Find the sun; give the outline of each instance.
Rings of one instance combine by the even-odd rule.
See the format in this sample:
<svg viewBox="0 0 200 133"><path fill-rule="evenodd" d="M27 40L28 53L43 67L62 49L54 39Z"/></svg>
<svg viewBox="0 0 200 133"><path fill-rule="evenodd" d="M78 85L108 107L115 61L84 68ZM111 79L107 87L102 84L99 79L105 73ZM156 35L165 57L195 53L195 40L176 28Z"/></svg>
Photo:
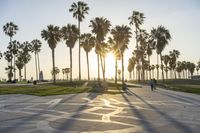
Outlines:
<svg viewBox="0 0 200 133"><path fill-rule="evenodd" d="M113 78L114 78L115 74L115 58L113 53L109 52L106 56L106 75L105 76L110 79Z"/></svg>

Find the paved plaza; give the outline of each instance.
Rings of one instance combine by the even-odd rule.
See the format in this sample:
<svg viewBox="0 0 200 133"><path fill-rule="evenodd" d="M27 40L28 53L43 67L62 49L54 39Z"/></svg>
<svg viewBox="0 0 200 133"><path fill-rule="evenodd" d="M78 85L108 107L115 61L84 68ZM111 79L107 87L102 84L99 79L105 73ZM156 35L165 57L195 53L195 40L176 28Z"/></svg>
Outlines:
<svg viewBox="0 0 200 133"><path fill-rule="evenodd" d="M54 96L41 97L17 94L11 95L0 95L0 133L98 133L102 132L107 133L170 133L200 133L200 96L198 95L158 89L152 92L149 87L143 86L141 88L130 88L125 93L113 95L108 94L88 93L74 94Z"/></svg>

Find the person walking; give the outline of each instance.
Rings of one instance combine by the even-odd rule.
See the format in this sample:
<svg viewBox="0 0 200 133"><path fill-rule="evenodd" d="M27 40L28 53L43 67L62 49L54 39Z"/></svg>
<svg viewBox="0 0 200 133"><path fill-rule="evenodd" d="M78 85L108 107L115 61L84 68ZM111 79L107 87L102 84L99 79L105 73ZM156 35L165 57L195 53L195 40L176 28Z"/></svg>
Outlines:
<svg viewBox="0 0 200 133"><path fill-rule="evenodd" d="M153 80L151 78L150 83L151 91L153 91L154 85L153 84Z"/></svg>
<svg viewBox="0 0 200 133"><path fill-rule="evenodd" d="M156 90L157 81L154 77L153 82L153 89Z"/></svg>

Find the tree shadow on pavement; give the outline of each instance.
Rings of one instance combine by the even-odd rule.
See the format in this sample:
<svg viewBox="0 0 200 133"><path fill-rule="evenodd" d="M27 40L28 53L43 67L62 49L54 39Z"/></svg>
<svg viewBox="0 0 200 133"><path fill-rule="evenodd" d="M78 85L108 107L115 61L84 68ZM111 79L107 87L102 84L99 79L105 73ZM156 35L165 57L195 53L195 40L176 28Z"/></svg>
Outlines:
<svg viewBox="0 0 200 133"><path fill-rule="evenodd" d="M177 129L181 131L183 133L192 133L193 131L186 125L178 121L174 118L163 112L162 111L151 104L149 103L144 99L135 93L133 92L129 89L128 88L126 92L130 95L131 94L135 96L137 97L135 98L137 98L143 102L149 107L152 109L162 117L172 124L177 127ZM126 101L127 100L129 102L128 98L124 95L123 95ZM144 125L148 127L149 126L151 125ZM154 130L153 132L155 132Z"/></svg>

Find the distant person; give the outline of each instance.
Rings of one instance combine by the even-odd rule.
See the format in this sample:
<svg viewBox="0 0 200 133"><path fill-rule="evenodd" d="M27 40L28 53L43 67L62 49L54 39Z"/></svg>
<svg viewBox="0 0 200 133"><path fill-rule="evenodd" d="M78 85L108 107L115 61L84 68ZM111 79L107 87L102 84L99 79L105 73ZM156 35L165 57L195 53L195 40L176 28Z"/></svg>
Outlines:
<svg viewBox="0 0 200 133"><path fill-rule="evenodd" d="M150 83L151 90L152 92L154 87L153 84L153 80L151 78Z"/></svg>
<svg viewBox="0 0 200 133"><path fill-rule="evenodd" d="M157 81L154 77L153 82L153 89L156 89Z"/></svg>

